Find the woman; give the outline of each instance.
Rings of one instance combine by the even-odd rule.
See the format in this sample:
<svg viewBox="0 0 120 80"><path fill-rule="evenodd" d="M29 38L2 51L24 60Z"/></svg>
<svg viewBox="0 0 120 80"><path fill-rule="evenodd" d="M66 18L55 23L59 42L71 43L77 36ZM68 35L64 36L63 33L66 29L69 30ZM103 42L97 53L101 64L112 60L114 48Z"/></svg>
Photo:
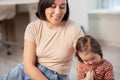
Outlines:
<svg viewBox="0 0 120 80"><path fill-rule="evenodd" d="M85 36L80 38L79 38L77 42L76 47L77 52L76 55L79 61L77 65L77 70L78 80L114 80L113 69L113 67L111 63L104 59L103 60L103 56L100 44L92 37L88 35Z"/></svg>
<svg viewBox="0 0 120 80"><path fill-rule="evenodd" d="M69 80L68 76L70 71L72 61L74 53L75 52L74 49L75 44L78 38L82 36L82 34L79 26L74 23L73 21L69 20L69 10L68 1L66 0L39 0L37 12L37 16L40 19L30 23L27 27L25 32L24 41L24 53L23 57L24 64L21 64L18 66L19 67L19 71L18 70L18 68L14 71L18 71L18 72L16 72L19 76L19 80L23 80L21 79L28 80ZM37 61L37 65L36 63ZM21 73L19 74L17 73ZM14 78L13 80L15 80Z"/></svg>

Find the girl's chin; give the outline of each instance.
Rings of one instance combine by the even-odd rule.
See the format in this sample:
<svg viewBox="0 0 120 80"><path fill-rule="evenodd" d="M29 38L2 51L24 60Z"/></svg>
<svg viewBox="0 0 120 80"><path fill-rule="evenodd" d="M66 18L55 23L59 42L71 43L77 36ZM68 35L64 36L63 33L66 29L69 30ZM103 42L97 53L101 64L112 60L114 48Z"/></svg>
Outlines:
<svg viewBox="0 0 120 80"><path fill-rule="evenodd" d="M90 67L98 65L100 63L98 62L99 63L89 64L87 65L90 66L92 66Z"/></svg>

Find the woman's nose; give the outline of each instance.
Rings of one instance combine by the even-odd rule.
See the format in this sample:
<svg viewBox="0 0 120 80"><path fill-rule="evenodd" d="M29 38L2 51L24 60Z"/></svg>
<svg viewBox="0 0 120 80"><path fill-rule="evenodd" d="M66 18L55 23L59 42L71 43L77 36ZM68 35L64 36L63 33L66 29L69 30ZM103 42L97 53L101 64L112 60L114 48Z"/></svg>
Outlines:
<svg viewBox="0 0 120 80"><path fill-rule="evenodd" d="M58 7L56 7L55 10L54 14L55 13L56 14L60 14L61 13L61 9Z"/></svg>

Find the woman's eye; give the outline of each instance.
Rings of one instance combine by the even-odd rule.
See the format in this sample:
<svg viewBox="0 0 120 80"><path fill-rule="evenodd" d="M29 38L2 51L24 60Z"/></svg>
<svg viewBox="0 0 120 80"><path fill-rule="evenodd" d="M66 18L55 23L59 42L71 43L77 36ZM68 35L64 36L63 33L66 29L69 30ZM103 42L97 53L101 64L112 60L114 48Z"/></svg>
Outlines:
<svg viewBox="0 0 120 80"><path fill-rule="evenodd" d="M56 6L54 5L50 6L53 8L56 8Z"/></svg>
<svg viewBox="0 0 120 80"><path fill-rule="evenodd" d="M60 9L65 9L67 7L64 5L59 6ZM56 5L52 5L51 8L56 8Z"/></svg>
<svg viewBox="0 0 120 80"><path fill-rule="evenodd" d="M60 6L60 9L65 9L66 6Z"/></svg>

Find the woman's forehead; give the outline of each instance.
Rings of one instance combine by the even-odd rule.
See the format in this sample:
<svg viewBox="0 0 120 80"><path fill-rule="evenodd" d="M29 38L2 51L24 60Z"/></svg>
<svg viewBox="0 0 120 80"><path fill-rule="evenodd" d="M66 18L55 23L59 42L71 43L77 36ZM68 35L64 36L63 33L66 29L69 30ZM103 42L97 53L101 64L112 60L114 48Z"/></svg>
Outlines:
<svg viewBox="0 0 120 80"><path fill-rule="evenodd" d="M67 0L55 0L54 3L58 4L67 3Z"/></svg>

